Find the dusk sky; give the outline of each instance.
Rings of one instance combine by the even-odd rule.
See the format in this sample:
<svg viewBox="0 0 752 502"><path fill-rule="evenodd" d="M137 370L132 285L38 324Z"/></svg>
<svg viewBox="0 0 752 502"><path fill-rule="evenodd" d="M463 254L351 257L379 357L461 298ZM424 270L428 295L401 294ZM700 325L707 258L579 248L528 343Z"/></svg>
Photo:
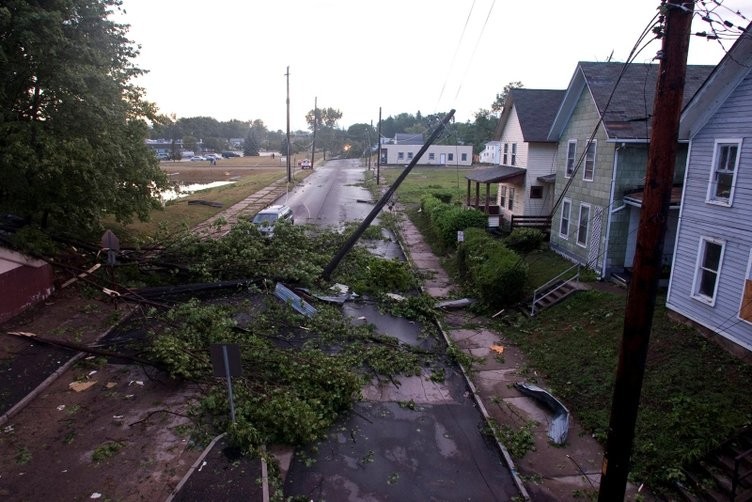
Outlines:
<svg viewBox="0 0 752 502"><path fill-rule="evenodd" d="M579 61L624 61L661 4L658 0L636 0L620 4L598 0L515 2L496 0L259 0L248 3L231 0L124 0L125 15L114 19L131 25L129 38L142 47L136 65L150 72L138 81L162 112L180 117L209 116L221 120L262 120L271 130L286 129L286 69L289 65L291 129L306 129L305 114L313 108L316 96L320 107L333 107L343 112L340 128L356 123L377 122L380 106L383 118L403 112L442 113L456 107L456 120L469 121L480 108L490 109L496 95L510 81L520 81L528 88L565 89ZM724 54L720 42L693 37L690 46L689 64L716 64ZM724 0L713 14L745 27L748 23L735 12L752 17L752 0ZM635 58L638 63L651 62L661 43L655 40ZM708 30L708 24L696 16L692 31ZM734 40L723 40L724 47L729 48Z"/></svg>

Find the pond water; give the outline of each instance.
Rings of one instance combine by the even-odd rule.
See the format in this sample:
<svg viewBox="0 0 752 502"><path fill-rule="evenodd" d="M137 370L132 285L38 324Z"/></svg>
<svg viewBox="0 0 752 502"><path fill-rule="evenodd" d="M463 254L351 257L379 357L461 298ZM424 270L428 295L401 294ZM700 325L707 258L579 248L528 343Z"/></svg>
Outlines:
<svg viewBox="0 0 752 502"><path fill-rule="evenodd" d="M218 187L234 183L231 181L216 181L208 183L198 183L180 186L176 189L170 189L163 191L160 195L162 200L165 202L187 196L197 191Z"/></svg>

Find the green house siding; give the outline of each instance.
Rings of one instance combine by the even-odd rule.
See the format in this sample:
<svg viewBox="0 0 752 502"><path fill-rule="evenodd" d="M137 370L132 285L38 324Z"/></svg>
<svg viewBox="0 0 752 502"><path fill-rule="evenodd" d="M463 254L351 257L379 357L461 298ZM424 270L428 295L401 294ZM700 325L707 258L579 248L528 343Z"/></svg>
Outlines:
<svg viewBox="0 0 752 502"><path fill-rule="evenodd" d="M617 157L617 173L614 190L614 199L611 205L611 218L606 266L606 274L622 270L625 265L628 242L636 236L629 236L630 207L624 207L624 193L644 189L648 152L648 144L626 144L618 148ZM677 146L677 155L674 170L673 184L679 184L683 182L687 151L687 147L684 143Z"/></svg>
<svg viewBox="0 0 752 502"><path fill-rule="evenodd" d="M602 264L612 177L614 145L607 142L604 129L600 125L595 137L596 147L595 168L592 182L583 180L584 165L579 166L564 196L572 201L570 220L570 231L567 239L560 238L561 203L557 206L552 223L551 246L558 251L581 263L587 263L600 270ZM577 140L576 161L580 159L599 117L597 110L588 91L584 89L570 119L560 138L556 156L557 176L555 188L555 200L559 200L569 179L565 177L567 151L570 140ZM577 226L580 207L583 203L591 205L591 221L589 227L588 244L586 248L577 245ZM593 218L600 215L601 225L593 225Z"/></svg>

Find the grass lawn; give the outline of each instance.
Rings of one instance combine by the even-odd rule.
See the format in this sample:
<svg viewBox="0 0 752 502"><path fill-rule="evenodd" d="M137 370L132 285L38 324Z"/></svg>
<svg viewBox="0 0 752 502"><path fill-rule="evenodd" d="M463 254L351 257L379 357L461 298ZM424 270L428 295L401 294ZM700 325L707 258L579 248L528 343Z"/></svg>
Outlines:
<svg viewBox="0 0 752 502"><path fill-rule="evenodd" d="M653 488L680 477L682 465L699 458L749 423L752 416L752 395L747 391L752 374L752 367L731 356L716 344L704 338L692 328L669 320L664 306L665 298L658 298L637 426L632 475L637 482L648 482ZM623 326L625 295L593 290L577 294L532 319L520 315L511 326L501 325L499 330L521 347L529 358L531 381L534 370L543 377L553 393L564 401L583 426L605 444L619 347Z"/></svg>
<svg viewBox="0 0 752 502"><path fill-rule="evenodd" d="M466 175L476 169L484 169L486 168L448 167L415 167L403 181L397 191L399 199L403 204L408 205L418 204L421 197L427 193L440 192L451 192L453 201L464 202L467 195L467 184ZM391 184L403 171L403 167L382 167L380 171L382 184ZM496 184L491 186L491 198L496 196ZM482 196L485 196L485 188L481 186ZM473 196L475 189L473 184Z"/></svg>
<svg viewBox="0 0 752 502"><path fill-rule="evenodd" d="M161 167L168 175L170 180L176 184L207 183L211 181L232 180L232 184L196 192L182 199L167 202L162 210L153 210L147 222L135 222L124 226L111 220L106 221L105 225L113 230L125 244L132 243L140 237L156 235L160 229L170 232L186 227L190 228L274 182L286 177L286 166L279 166L279 158L275 161L266 157L242 157L220 160L216 166L209 167L208 161L194 162L162 162ZM224 207L218 208L201 205L188 205L187 201L201 199L222 203ZM297 182L311 174L311 170L300 170L296 168L292 178Z"/></svg>

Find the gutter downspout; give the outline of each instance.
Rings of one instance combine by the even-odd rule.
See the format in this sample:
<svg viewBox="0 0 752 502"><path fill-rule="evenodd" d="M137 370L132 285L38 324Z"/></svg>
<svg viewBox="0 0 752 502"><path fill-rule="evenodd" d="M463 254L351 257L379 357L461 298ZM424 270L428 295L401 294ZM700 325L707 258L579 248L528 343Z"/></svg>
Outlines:
<svg viewBox="0 0 752 502"><path fill-rule="evenodd" d="M609 209L605 212L607 216L607 225L602 267L600 279L604 279L606 274L607 269L610 233L612 218L612 211ZM614 204L614 196L618 165L619 153L625 146L623 142L620 145L615 147L612 174L611 188L608 208L611 208Z"/></svg>

